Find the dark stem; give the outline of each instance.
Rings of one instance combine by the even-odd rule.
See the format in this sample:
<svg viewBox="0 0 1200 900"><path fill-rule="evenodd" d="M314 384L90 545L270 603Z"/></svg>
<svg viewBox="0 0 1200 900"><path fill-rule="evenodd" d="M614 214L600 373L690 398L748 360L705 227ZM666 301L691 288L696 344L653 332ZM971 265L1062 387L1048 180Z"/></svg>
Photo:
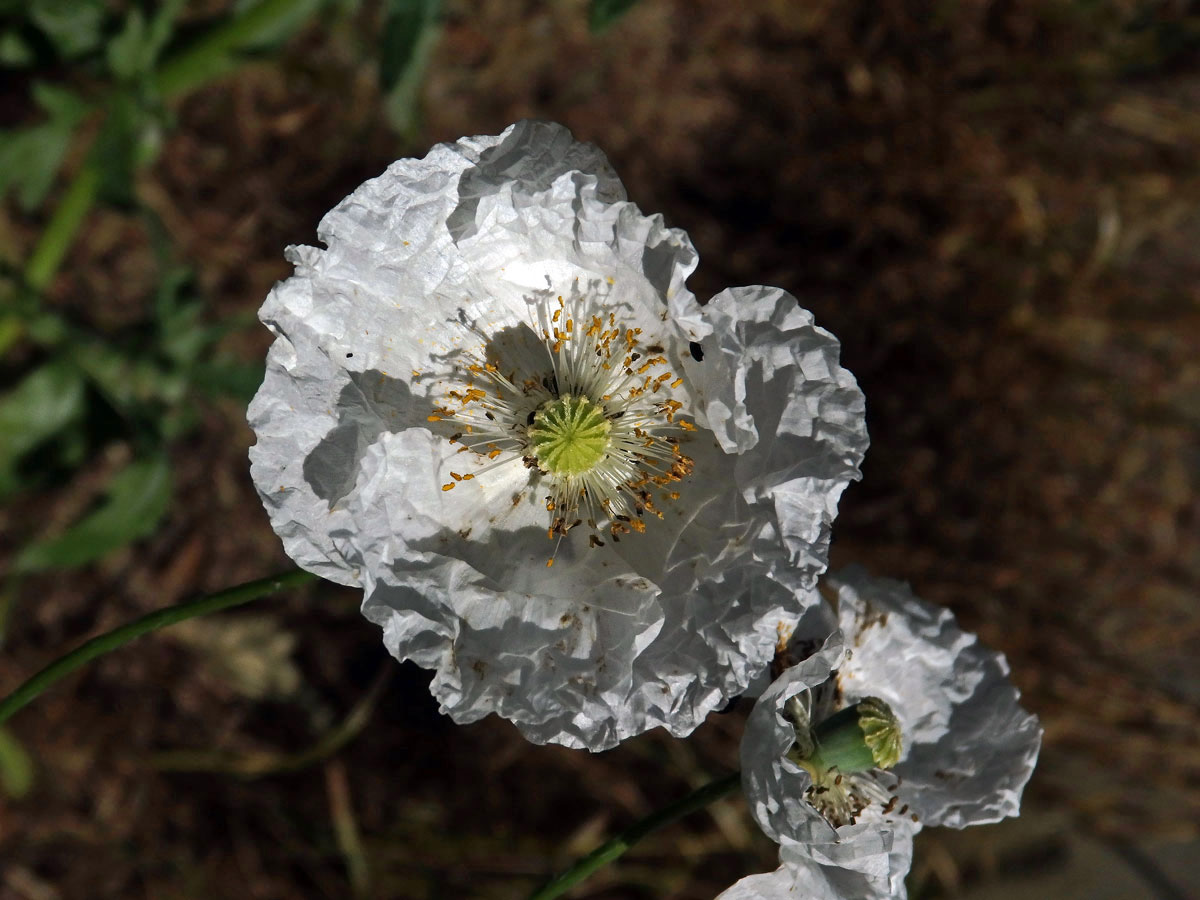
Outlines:
<svg viewBox="0 0 1200 900"><path fill-rule="evenodd" d="M601 867L617 859L636 843L658 829L668 825L734 791L740 786L741 772L735 772L703 786L680 800L649 815L628 828L620 834L578 861L569 869L531 894L529 900L550 900L557 897L586 878Z"/></svg>
<svg viewBox="0 0 1200 900"><path fill-rule="evenodd" d="M92 639L56 660L29 679L0 702L0 725L52 685L88 662L154 630L202 615L235 606L315 580L317 576L305 571L298 570L247 583L156 611Z"/></svg>

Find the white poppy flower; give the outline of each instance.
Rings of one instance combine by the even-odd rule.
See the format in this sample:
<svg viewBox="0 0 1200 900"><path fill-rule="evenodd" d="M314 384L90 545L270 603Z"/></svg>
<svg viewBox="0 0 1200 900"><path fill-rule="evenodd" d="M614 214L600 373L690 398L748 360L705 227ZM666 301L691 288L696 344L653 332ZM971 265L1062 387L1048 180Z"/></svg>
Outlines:
<svg viewBox="0 0 1200 900"><path fill-rule="evenodd" d="M598 750L660 724L681 737L737 692L771 657L779 625L797 620L825 559L839 495L858 470L867 443L861 391L838 362L839 346L788 293L764 286L726 290L702 308L684 285L697 257L686 235L633 206L602 153L551 123L521 122L499 135L437 146L423 160L402 159L352 193L324 218L317 233L327 248L289 247L296 274L273 289L259 315L275 334L265 380L248 413L259 442L251 451L253 478L289 555L304 569L365 590L363 609L395 656L437 670L430 689L453 719L464 724L494 712L513 721L530 740Z"/></svg>
<svg viewBox="0 0 1200 900"><path fill-rule="evenodd" d="M906 585L852 568L824 580L837 591L838 618L823 627L815 609L790 649L818 648L773 681L752 710L742 744L743 785L752 814L766 834L781 844L781 867L777 872L747 877L720 895L720 900L797 897L831 900L905 897L904 879L911 864L913 835L925 824L964 827L1018 815L1021 793L1036 764L1042 733L1036 717L1022 709L1004 657L981 646L974 635L959 630L951 612L918 600ZM824 634L835 624L838 629L822 643L802 638Z"/></svg>

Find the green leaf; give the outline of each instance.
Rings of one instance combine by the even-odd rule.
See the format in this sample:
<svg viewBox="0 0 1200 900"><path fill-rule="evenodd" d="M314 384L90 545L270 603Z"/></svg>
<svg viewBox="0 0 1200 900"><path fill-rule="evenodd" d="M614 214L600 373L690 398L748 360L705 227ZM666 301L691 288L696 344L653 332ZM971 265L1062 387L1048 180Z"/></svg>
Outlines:
<svg viewBox="0 0 1200 900"><path fill-rule="evenodd" d="M14 315L0 315L0 358L4 355L8 350L24 333L23 323L19 317Z"/></svg>
<svg viewBox="0 0 1200 900"><path fill-rule="evenodd" d="M20 205L28 211L40 205L54 180L71 140L75 128L87 112L87 105L72 92L46 84L34 83L33 94L35 101L50 116L47 122L22 129L0 132L0 197L4 196L10 187L15 187Z"/></svg>
<svg viewBox="0 0 1200 900"><path fill-rule="evenodd" d="M118 411L128 417L136 416L142 406L155 398L163 386L160 376L164 374L143 357L136 357L99 340L76 341L72 347L73 361L105 399Z"/></svg>
<svg viewBox="0 0 1200 900"><path fill-rule="evenodd" d="M68 89L45 82L35 82L32 87L32 95L36 104L49 115L52 120L69 123L70 127L74 127L88 112L89 106L80 96Z"/></svg>
<svg viewBox="0 0 1200 900"><path fill-rule="evenodd" d="M262 383L264 376L264 367L262 363L249 363L231 359L217 359L212 361L198 364L193 371L193 379L198 389L211 396L229 396L247 403L252 398Z"/></svg>
<svg viewBox="0 0 1200 900"><path fill-rule="evenodd" d="M34 766L28 754L17 740L5 729L0 728L0 786L9 797L19 799L27 794L33 786L34 778Z"/></svg>
<svg viewBox="0 0 1200 900"><path fill-rule="evenodd" d="M0 133L0 196L6 194L10 187L15 186L19 204L27 212L37 207L46 196L69 145L71 133L49 125L40 125L14 132Z"/></svg>
<svg viewBox="0 0 1200 900"><path fill-rule="evenodd" d="M427 30L436 27L438 14L440 10L440 0L388 0L380 49L380 61L379 76L381 88L386 92L391 90L408 72L414 64L421 40Z"/></svg>
<svg viewBox="0 0 1200 900"><path fill-rule="evenodd" d="M51 41L60 55L66 58L81 56L98 47L104 38L102 33L105 16L105 0L33 0L28 9L28 16Z"/></svg>
<svg viewBox="0 0 1200 900"><path fill-rule="evenodd" d="M121 81L129 82L140 76L149 74L174 31L174 23L184 5L185 0L166 0L148 23L139 7L132 7L126 17L122 30L108 42L106 53L109 70Z"/></svg>
<svg viewBox="0 0 1200 900"><path fill-rule="evenodd" d="M141 10L135 6L131 9L126 17L122 30L109 41L106 50L106 56L109 69L119 81L129 81L144 70L143 48L146 38L146 22Z"/></svg>
<svg viewBox="0 0 1200 900"><path fill-rule="evenodd" d="M323 0L291 0L285 6L267 16L262 17L252 32L246 32L246 40L240 44L240 49L268 49L276 47L284 42L304 24L316 11ZM237 18L246 19L263 9L269 9L272 5L271 0L237 0L234 7Z"/></svg>
<svg viewBox="0 0 1200 900"><path fill-rule="evenodd" d="M154 86L161 95L169 97L197 88L235 68L242 53L278 43L291 35L316 9L321 0L258 0L258 2L239 2L235 8L235 15L227 18L193 43L170 56L159 68L154 77Z"/></svg>
<svg viewBox="0 0 1200 900"><path fill-rule="evenodd" d="M75 567L96 560L121 547L152 533L167 510L171 492L171 476L169 463L164 454L148 459L134 461L117 473L111 481L106 499L100 506L57 538L37 542L26 547L16 558L12 571L19 573Z"/></svg>
<svg viewBox="0 0 1200 900"><path fill-rule="evenodd" d="M206 326L201 323L202 306L197 302L179 310L163 323L162 336L158 348L172 364L185 369L195 363L220 337L222 331L214 326Z"/></svg>
<svg viewBox="0 0 1200 900"><path fill-rule="evenodd" d="M186 5L186 0L166 0L150 22L143 50L144 58L144 70L148 73L161 56L174 31L175 21Z"/></svg>
<svg viewBox="0 0 1200 900"><path fill-rule="evenodd" d="M36 55L33 49L21 34L16 29L0 32L0 66L12 68L24 68L33 64L36 60Z"/></svg>
<svg viewBox="0 0 1200 900"><path fill-rule="evenodd" d="M129 92L114 95L109 105L104 125L95 144L95 159L100 169L101 178L100 191L107 200L118 205L132 205L134 197L133 193L134 177L138 168L153 161L162 146L162 126L155 113L144 106Z"/></svg>
<svg viewBox="0 0 1200 900"><path fill-rule="evenodd" d="M9 494L20 487L15 468L21 457L81 418L84 411L84 381L78 370L62 361L53 361L43 365L24 378L17 386L0 399L0 498Z"/></svg>
<svg viewBox="0 0 1200 900"><path fill-rule="evenodd" d="M589 27L593 33L601 32L612 25L635 5L639 0L591 0L589 11Z"/></svg>
<svg viewBox="0 0 1200 900"><path fill-rule="evenodd" d="M202 323L204 304L190 293L194 274L188 267L167 263L160 277L155 303L155 316L159 333L156 343L157 350L176 367L186 368L200 359L204 352L220 339L225 328Z"/></svg>
<svg viewBox="0 0 1200 900"><path fill-rule="evenodd" d="M186 394L188 385L188 371L185 367L165 365L144 347L116 346L103 341L76 335L71 340L71 360L113 408L128 419L144 419L147 414L155 415L160 405L180 402ZM155 341L153 350L160 349Z"/></svg>
<svg viewBox="0 0 1200 900"><path fill-rule="evenodd" d="M384 110L391 125L402 134L411 134L416 128L420 87L433 50L441 34L440 13L440 0L389 0L382 37L379 75L381 87L385 93Z"/></svg>

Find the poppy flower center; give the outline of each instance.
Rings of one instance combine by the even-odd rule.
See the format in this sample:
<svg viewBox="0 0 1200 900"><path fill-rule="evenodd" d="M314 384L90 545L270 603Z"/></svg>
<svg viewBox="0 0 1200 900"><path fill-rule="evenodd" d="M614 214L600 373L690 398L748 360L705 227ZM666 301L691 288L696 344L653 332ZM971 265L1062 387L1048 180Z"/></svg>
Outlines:
<svg viewBox="0 0 1200 900"><path fill-rule="evenodd" d="M586 397L568 394L546 402L535 412L533 424L528 428L527 433L533 454L541 468L552 475L580 475L590 471L604 459L611 445L611 423L600 406L593 403Z"/></svg>

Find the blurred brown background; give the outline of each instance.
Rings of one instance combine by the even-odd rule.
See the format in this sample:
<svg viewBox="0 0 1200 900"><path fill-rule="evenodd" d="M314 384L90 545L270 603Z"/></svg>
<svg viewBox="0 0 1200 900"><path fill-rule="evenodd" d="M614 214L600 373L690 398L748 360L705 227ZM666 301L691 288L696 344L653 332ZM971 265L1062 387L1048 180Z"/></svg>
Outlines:
<svg viewBox="0 0 1200 900"><path fill-rule="evenodd" d="M1200 897L1195 855L1200 809L1200 499L1200 11L1174 2L644 1L604 34L588 33L584 2L446 2L445 23L421 89L423 116L413 135L398 138L382 118L371 47L380 22L377 4L305 27L283 52L180 102L164 154L137 185L197 274L215 320L255 311L273 282L288 275L283 245L314 242L318 218L362 180L440 140L498 131L519 117L555 118L606 150L636 203L690 233L702 260L690 287L703 299L730 284L765 283L788 288L836 335L866 394L873 447L835 526L834 559L904 579L1010 657L1014 679L1047 728L1042 762L1026 795L1028 816L999 827L923 834L911 883L911 896ZM422 671L390 662L351 592L323 585L152 637L101 661L16 717L11 730L36 759L37 789L21 802L0 800L0 900L78 898L514 898L616 829L733 766L747 702L680 743L652 733L602 755L531 746L495 718L460 729L438 714ZM288 566L252 489L245 459L251 436L237 403L206 406L203 428L172 448L178 491L166 525L152 539L81 572L22 581L0 661L0 688L6 691L68 646L150 609ZM775 867L775 849L732 798L647 841L571 896L594 898L710 898L741 875ZM50 291L51 302L102 333L138 316L150 297L148 236L134 217L111 210L94 213ZM22 498L0 513L1 553L90 502L86 481ZM344 747L291 773L277 771L340 724L382 676L367 727ZM6 210L0 223L11 257L28 253L42 220ZM265 328L246 326L226 341L231 351L259 360L270 341ZM90 463L98 479L114 458Z"/></svg>

